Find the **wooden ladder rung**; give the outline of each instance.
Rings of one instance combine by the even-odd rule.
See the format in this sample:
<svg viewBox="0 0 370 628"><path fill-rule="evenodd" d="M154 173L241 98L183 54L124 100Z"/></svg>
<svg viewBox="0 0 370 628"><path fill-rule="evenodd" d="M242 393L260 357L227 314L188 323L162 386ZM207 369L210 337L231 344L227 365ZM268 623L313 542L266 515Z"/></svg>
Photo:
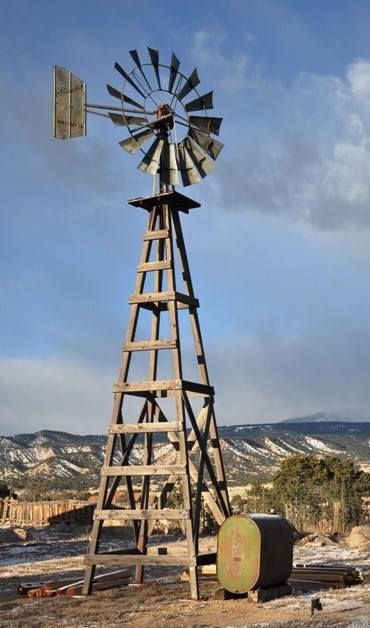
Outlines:
<svg viewBox="0 0 370 628"><path fill-rule="evenodd" d="M130 295L129 300L129 304L146 304L162 302L167 302L174 301L190 307L199 307L199 303L198 299L189 296L182 293L177 292L173 291L160 291L162 292L141 293L137 293Z"/></svg>
<svg viewBox="0 0 370 628"><path fill-rule="evenodd" d="M151 381L138 381L134 382L118 383L113 386L113 393L124 393L147 392L163 390L182 390L182 380L155 380Z"/></svg>
<svg viewBox="0 0 370 628"><path fill-rule="evenodd" d="M158 261L153 261L142 263L137 266L137 272L140 273L155 271L160 270L167 270L171 268L172 264L170 260L162 260Z"/></svg>
<svg viewBox="0 0 370 628"><path fill-rule="evenodd" d="M178 432L182 429L180 422L154 422L148 423L135 423L115 424L111 424L108 428L108 434L134 433L145 433Z"/></svg>
<svg viewBox="0 0 370 628"><path fill-rule="evenodd" d="M169 230L165 229L161 230L145 231L143 238L144 241L161 239L165 239L169 237Z"/></svg>
<svg viewBox="0 0 370 628"><path fill-rule="evenodd" d="M135 476L170 475L186 475L186 465L128 465L122 466L116 465L118 466L103 466L101 472L102 476Z"/></svg>
<svg viewBox="0 0 370 628"><path fill-rule="evenodd" d="M155 380L153 381L143 381L123 383L118 383L113 386L113 393L123 393L132 394L144 392L167 391L172 391L183 390L193 394L197 394L205 396L214 396L214 387L195 382L191 382L186 380Z"/></svg>
<svg viewBox="0 0 370 628"><path fill-rule="evenodd" d="M196 566L196 559L185 555L139 555L135 554L129 555L91 554L87 554L84 558L84 565L120 565L124 566L143 565L191 566Z"/></svg>
<svg viewBox="0 0 370 628"><path fill-rule="evenodd" d="M173 349L177 347L177 340L161 339L157 340L126 342L124 346L124 351L147 351L152 350Z"/></svg>
<svg viewBox="0 0 370 628"><path fill-rule="evenodd" d="M106 510L95 510L94 515L94 519L101 520L162 520L186 520L190 519L190 512L184 509L149 509L145 510L137 509L132 510L128 509L112 509Z"/></svg>

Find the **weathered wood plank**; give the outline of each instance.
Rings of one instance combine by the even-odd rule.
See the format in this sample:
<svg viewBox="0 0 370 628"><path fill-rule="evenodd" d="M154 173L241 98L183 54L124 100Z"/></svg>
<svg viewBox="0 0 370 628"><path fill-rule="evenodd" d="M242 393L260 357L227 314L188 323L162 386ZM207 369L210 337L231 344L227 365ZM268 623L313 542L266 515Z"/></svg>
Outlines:
<svg viewBox="0 0 370 628"><path fill-rule="evenodd" d="M94 514L94 519L105 520L139 520L143 519L150 520L185 520L190 518L189 512L184 509L149 509L143 510L139 509L101 510L96 510Z"/></svg>
<svg viewBox="0 0 370 628"><path fill-rule="evenodd" d="M138 265L137 268L137 272L139 273L155 271L160 270L167 270L171 268L171 261L169 260L161 260L159 261L152 261L143 263Z"/></svg>
<svg viewBox="0 0 370 628"><path fill-rule="evenodd" d="M123 433L149 433L147 432L155 433L178 432L181 428L180 422L154 422L152 423L136 423L116 424L110 425L108 429L108 433L114 433L118 434Z"/></svg>
<svg viewBox="0 0 370 628"><path fill-rule="evenodd" d="M156 380L154 381L140 381L124 383L119 383L113 386L113 392L115 393L124 392L122 393L139 392L146 392L162 390L182 390L182 384L181 380Z"/></svg>
<svg viewBox="0 0 370 628"><path fill-rule="evenodd" d="M195 308L199 307L199 303L198 299L189 296L175 291L159 291L161 292L139 293L135 293L129 296L129 304L144 304L162 302L160 301L168 302L175 301L186 305L190 307Z"/></svg>
<svg viewBox="0 0 370 628"><path fill-rule="evenodd" d="M167 475L173 474L178 475L182 475L186 474L186 469L185 465L128 465L122 466L116 465L118 466L102 466L102 477L113 476L129 476L134 475L134 476Z"/></svg>
<svg viewBox="0 0 370 628"><path fill-rule="evenodd" d="M159 230L148 231L144 232L143 240L146 241L150 240L154 240L165 239L169 237L169 230L167 229L157 229Z"/></svg>
<svg viewBox="0 0 370 628"><path fill-rule="evenodd" d="M175 301L175 291L159 291L161 292L139 293L135 293L129 296L129 303L132 304L151 303L161 301Z"/></svg>
<svg viewBox="0 0 370 628"><path fill-rule="evenodd" d="M195 394L206 396L214 396L214 388L211 386L179 379L175 379L173 380L138 381L134 382L118 383L113 386L113 393L127 393L176 390L183 390Z"/></svg>
<svg viewBox="0 0 370 628"><path fill-rule="evenodd" d="M104 565L108 566L113 565L131 566L136 565L152 565L175 566L196 566L196 559L183 555L124 555L95 554L95 555L88 554L84 558L84 565Z"/></svg>
<svg viewBox="0 0 370 628"><path fill-rule="evenodd" d="M144 351L153 350L172 349L177 347L177 342L172 340L166 339L160 339L158 340L139 341L129 342L125 343L124 347L124 351Z"/></svg>

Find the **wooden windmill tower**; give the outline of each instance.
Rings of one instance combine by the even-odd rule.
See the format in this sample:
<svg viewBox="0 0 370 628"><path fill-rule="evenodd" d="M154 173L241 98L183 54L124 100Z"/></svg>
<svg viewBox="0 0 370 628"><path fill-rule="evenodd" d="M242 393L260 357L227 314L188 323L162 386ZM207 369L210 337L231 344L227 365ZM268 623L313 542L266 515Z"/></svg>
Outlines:
<svg viewBox="0 0 370 628"><path fill-rule="evenodd" d="M207 110L212 108L212 92L200 96L197 88L199 81L196 69L188 78L179 70L180 62L173 53L170 65L160 64L158 51L149 48L150 63L142 63L136 50L130 52L135 67L129 74L116 62L115 67L124 80L122 91L108 85L108 93L120 101L120 106L93 105L86 102L85 83L60 66L54 69L55 103L54 136L63 139L84 135L86 112L108 117L117 125L128 128L129 136L119 144L130 153L143 152L139 169L153 176L153 194L128 201L130 205L147 211L147 220L133 294L129 298L130 312L118 378L113 388L114 401L91 538L86 558L84 594L89 594L96 566L135 566L136 583L142 583L146 565L185 566L189 568L192 599L199 598L197 566L214 561L214 555L203 555L198 551L202 501L219 524L231 513L214 408L214 390L209 379L198 315L199 303L194 293L180 217L200 204L174 190L180 179L185 187L198 182L214 168L214 163L223 146L211 134L218 135L222 119L208 116ZM157 520L180 521L186 538L186 553L173 555L168 547L161 547L155 555L151 546L148 551L148 541ZM131 549L104 553L101 549L105 523L112 520L132 523L133 543ZM190 322L194 361L197 369L192 379L185 378L182 348L184 315ZM152 144L146 152L143 147L150 139Z"/></svg>

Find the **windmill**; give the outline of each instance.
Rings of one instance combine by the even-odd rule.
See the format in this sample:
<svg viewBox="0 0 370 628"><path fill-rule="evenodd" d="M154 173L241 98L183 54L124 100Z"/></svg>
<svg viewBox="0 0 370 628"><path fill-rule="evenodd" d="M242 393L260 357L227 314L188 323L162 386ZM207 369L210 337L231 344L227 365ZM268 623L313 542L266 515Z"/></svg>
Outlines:
<svg viewBox="0 0 370 628"><path fill-rule="evenodd" d="M189 568L192 599L199 599L197 566L214 562L215 554L202 554L199 549L202 502L219 525L231 513L214 408L214 390L210 383L198 314L199 302L194 293L180 216L201 205L175 190L176 185L188 186L200 181L215 168L215 161L224 146L214 136L219 134L222 119L208 115L213 106L212 91L202 95L198 90L199 80L196 68L188 77L180 71L180 60L172 53L170 65L160 63L158 51L148 47L149 61L143 63L135 49L129 52L135 67L129 73L116 62L115 67L123 84L121 90L107 84L108 92L120 105L100 105L87 103L86 84L68 70L54 65L54 138L69 139L86 135L86 113L107 117L116 125L127 130L119 145L130 153L140 155L138 169L154 177L151 195L128 200L129 205L147 210L147 220L133 294L129 297L130 311L117 383L113 386L114 400L91 537L85 561L86 569L83 593L90 594L96 566L135 566L135 581L142 584L146 565L184 566ZM157 521L177 521L182 527L186 540L186 552L173 555L170 546L158 548L147 546ZM107 522L131 523L133 540L130 549L101 552ZM191 330L195 375L191 380L184 378L183 343L183 314L187 315Z"/></svg>

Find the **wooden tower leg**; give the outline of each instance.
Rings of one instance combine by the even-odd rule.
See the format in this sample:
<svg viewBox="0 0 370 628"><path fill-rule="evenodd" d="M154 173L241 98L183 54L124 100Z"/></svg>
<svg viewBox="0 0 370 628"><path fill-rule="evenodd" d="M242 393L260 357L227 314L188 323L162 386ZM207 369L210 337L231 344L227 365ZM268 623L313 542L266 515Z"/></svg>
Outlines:
<svg viewBox="0 0 370 628"><path fill-rule="evenodd" d="M212 413L209 426L217 476L217 480L220 486L227 513L226 516L230 515L231 511L223 462L221 452L217 427L214 409L212 401ZM202 384L209 385L209 377L201 331L197 309L189 307L189 312L197 361L200 380ZM194 292L182 229L181 223L178 210L172 213L177 245L179 253L181 270L184 282L184 291L189 297L194 298Z"/></svg>
<svg viewBox="0 0 370 628"><path fill-rule="evenodd" d="M182 485L184 506L185 510L189 512L189 518L185 522L185 528L189 560L194 563L189 565L189 569L191 593L191 597L195 600L199 599L199 591L198 574L196 564L196 556L194 540L194 523L192 515L192 496L189 472L189 466L186 433L186 421L182 391L180 390L176 392L176 414L182 428L179 434L180 463L186 467L186 474L182 478ZM172 366L173 374L175 379L182 380L183 375L182 370L181 349L177 303L174 301L168 304L171 338L174 342L176 347L171 351L172 355ZM170 236L166 243L167 257L174 260L173 240L170 209L166 204L164 207L166 228L169 230ZM176 279L174 265L168 272L168 290L176 293Z"/></svg>

